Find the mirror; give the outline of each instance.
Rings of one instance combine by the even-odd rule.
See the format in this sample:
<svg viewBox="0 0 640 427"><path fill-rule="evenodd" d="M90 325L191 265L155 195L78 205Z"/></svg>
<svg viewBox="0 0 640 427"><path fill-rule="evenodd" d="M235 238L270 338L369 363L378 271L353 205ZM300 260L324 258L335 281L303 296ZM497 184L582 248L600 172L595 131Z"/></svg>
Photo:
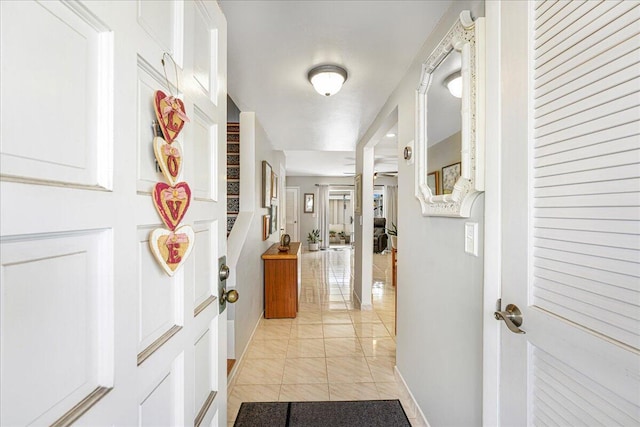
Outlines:
<svg viewBox="0 0 640 427"><path fill-rule="evenodd" d="M468 217L474 200L483 189L484 183L484 105L483 50L484 18L479 18L474 22L469 11L464 11L441 42L423 64L420 82L417 93L416 177L415 194L420 202L422 214L426 216L435 215L439 216Z"/></svg>

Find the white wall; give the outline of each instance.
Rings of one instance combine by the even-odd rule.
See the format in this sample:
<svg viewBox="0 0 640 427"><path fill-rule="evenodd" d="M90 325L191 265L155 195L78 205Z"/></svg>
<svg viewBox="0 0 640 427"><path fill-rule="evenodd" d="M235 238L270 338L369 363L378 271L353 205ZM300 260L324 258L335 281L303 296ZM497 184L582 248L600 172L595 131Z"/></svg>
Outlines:
<svg viewBox="0 0 640 427"><path fill-rule="evenodd" d="M304 244L306 241L306 237L311 230L318 228L317 211L317 206L318 188L315 184L328 184L347 185L352 186L354 183L354 177L332 177L318 176L314 177L302 176L287 176L286 181L288 187L300 187L299 215L300 231L300 239ZM302 212L304 208L303 203L304 198L304 193L311 193L315 194L316 211L312 214ZM375 185L397 185L398 181L397 177L385 177L381 176L375 180ZM355 225L356 215L354 215L354 223L351 228L355 233Z"/></svg>
<svg viewBox="0 0 640 427"><path fill-rule="evenodd" d="M285 164L285 157L283 151L273 151L271 143L259 122L259 117L255 118L255 213L252 219L247 238L238 260L236 271L236 287L240 296L232 309L234 313L235 339L235 357L242 355L247 345L252 333L264 310L263 263L260 256L269 246L279 241L279 233L275 233L266 241L262 241L262 216L270 213L269 209L262 207L261 199L262 177L262 160L267 160L277 174L280 170L280 166Z"/></svg>
<svg viewBox="0 0 640 427"><path fill-rule="evenodd" d="M318 188L315 184L328 184L353 185L354 181L354 177L319 177L297 176L287 176L286 181L287 186L292 187L300 187L299 213L298 211L300 230L300 239L304 246L306 241L306 237L311 230L318 228ZM315 194L315 206L314 213L304 213L304 207L303 202L305 193L311 193Z"/></svg>
<svg viewBox="0 0 640 427"><path fill-rule="evenodd" d="M431 426L465 426L482 425L482 328L483 252L476 257L464 253L464 222L478 222L480 233L479 247L483 248L484 194L477 198L469 219L426 217L421 216L419 203L414 196L414 167L400 160L398 202L399 206L398 281L397 367ZM433 33L429 35L418 56L369 129L357 146L357 170L364 169L361 161L366 145L397 106L399 153L415 137L415 92L420 77L421 65L458 17L460 11L470 9L474 17L484 16L483 1L459 1L453 3ZM356 282L364 280L356 270ZM359 255L356 247L356 269Z"/></svg>

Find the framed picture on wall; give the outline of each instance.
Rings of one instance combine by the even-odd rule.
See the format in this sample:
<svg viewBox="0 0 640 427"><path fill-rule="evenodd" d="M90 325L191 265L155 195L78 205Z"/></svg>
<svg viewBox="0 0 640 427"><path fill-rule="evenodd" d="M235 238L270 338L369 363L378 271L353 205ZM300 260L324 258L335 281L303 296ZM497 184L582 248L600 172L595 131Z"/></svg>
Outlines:
<svg viewBox="0 0 640 427"><path fill-rule="evenodd" d="M271 223L270 234L276 233L278 230L278 205L274 203L271 207L271 214L270 212L271 219Z"/></svg>
<svg viewBox="0 0 640 427"><path fill-rule="evenodd" d="M441 192L440 179L440 172L438 171L434 171L428 174L427 175L427 184L431 190L432 195L437 195L442 194Z"/></svg>
<svg viewBox="0 0 640 427"><path fill-rule="evenodd" d="M277 175L273 172L272 171L271 178L271 198L273 199L277 199L278 197L278 175Z"/></svg>
<svg viewBox="0 0 640 427"><path fill-rule="evenodd" d="M270 215L263 215L262 218L263 219L262 240L267 240L270 234Z"/></svg>
<svg viewBox="0 0 640 427"><path fill-rule="evenodd" d="M355 176L355 192L354 213L357 214L362 214L362 174L359 174Z"/></svg>
<svg viewBox="0 0 640 427"><path fill-rule="evenodd" d="M442 168L442 188L443 194L450 194L453 192L454 186L461 174L461 162L458 162Z"/></svg>
<svg viewBox="0 0 640 427"><path fill-rule="evenodd" d="M272 192L272 169L270 165L267 161L262 161L262 182L263 186L262 191L262 207L268 208L271 206Z"/></svg>
<svg viewBox="0 0 640 427"><path fill-rule="evenodd" d="M305 193L304 196L304 213L314 213L314 193Z"/></svg>

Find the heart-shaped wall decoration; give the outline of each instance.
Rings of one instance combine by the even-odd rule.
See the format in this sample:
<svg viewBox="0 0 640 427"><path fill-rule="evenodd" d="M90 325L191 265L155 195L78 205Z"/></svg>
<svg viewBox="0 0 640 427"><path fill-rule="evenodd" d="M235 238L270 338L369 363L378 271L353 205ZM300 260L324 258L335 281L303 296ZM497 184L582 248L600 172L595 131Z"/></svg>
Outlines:
<svg viewBox="0 0 640 427"><path fill-rule="evenodd" d="M154 186L153 197L153 202L158 212L166 226L171 230L175 230L182 220L189 206L191 198L191 191L189 185L185 182L180 182L174 186L170 186L164 182L159 182Z"/></svg>
<svg viewBox="0 0 640 427"><path fill-rule="evenodd" d="M153 230L150 235L149 240L150 247L153 254L160 265L169 276L173 276L176 271L182 266L190 254L195 242L195 237L194 232L191 226L186 225L172 231L161 228Z"/></svg>
<svg viewBox="0 0 640 427"><path fill-rule="evenodd" d="M154 103L154 109L162 131L164 138L169 144L173 142L183 128L185 122L190 122L186 115L183 101L178 98L166 94L159 90L155 92Z"/></svg>
<svg viewBox="0 0 640 427"><path fill-rule="evenodd" d="M154 152L157 161L164 176L172 187L177 183L181 173L183 161L182 154L182 145L176 140L170 144L160 137L155 137L153 141Z"/></svg>

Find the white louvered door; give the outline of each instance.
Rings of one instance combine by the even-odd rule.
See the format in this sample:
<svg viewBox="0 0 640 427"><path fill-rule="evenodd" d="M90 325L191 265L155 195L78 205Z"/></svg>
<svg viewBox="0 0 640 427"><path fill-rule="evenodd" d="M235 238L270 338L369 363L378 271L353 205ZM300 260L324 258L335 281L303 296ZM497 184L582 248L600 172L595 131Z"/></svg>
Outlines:
<svg viewBox="0 0 640 427"><path fill-rule="evenodd" d="M502 306L515 303L523 313L525 335L514 334L501 324L499 413L501 425L590 425L640 425L640 24L640 1L549 1L529 2L503 2L502 13L502 133Z"/></svg>

